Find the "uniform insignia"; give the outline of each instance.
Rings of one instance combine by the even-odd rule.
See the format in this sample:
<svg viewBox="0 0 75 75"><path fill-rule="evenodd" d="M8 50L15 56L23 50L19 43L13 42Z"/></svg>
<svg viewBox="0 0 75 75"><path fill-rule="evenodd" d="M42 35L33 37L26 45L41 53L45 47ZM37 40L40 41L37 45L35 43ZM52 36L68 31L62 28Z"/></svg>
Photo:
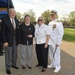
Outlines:
<svg viewBox="0 0 75 75"><path fill-rule="evenodd" d="M53 24L52 30L53 28L53 31L56 27L56 24Z"/></svg>

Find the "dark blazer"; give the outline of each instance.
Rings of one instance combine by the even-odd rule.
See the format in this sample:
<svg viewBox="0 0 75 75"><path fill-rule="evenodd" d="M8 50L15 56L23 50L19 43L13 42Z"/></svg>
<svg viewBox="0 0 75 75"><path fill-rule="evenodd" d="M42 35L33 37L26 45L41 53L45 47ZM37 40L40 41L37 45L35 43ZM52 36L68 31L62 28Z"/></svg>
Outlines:
<svg viewBox="0 0 75 75"><path fill-rule="evenodd" d="M15 18L16 28L15 30L14 30L10 19L8 15L7 17L3 18L2 23L2 33L3 43L8 42L9 46L13 46L14 41L14 37L16 41L16 45L18 45L18 34L19 26L19 22L15 16L14 20Z"/></svg>
<svg viewBox="0 0 75 75"><path fill-rule="evenodd" d="M33 44L33 40L34 34L35 29L33 25L34 24L29 24L31 25L27 26L23 23L22 23L19 28L20 40L20 44L27 45L32 45ZM33 37L31 38L27 37L28 35L32 35Z"/></svg>

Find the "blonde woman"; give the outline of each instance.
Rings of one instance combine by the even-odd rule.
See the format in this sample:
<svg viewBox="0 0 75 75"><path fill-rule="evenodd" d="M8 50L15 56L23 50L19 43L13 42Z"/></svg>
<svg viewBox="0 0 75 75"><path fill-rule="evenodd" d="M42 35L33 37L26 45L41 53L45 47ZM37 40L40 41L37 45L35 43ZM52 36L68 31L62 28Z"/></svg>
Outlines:
<svg viewBox="0 0 75 75"><path fill-rule="evenodd" d="M46 71L47 70L48 56L48 43L50 35L47 25L44 24L44 18L43 17L39 17L37 23L36 27L35 28L35 33L36 47L36 52L38 63L36 66L37 67L42 66L43 67L42 72Z"/></svg>

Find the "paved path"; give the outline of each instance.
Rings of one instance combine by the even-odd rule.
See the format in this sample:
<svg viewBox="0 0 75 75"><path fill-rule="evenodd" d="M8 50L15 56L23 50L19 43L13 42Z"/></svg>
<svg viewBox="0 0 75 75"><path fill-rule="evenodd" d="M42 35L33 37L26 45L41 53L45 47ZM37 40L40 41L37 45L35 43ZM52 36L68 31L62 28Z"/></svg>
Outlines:
<svg viewBox="0 0 75 75"><path fill-rule="evenodd" d="M74 57L75 57L75 43L74 43L63 41L61 47L62 50Z"/></svg>
<svg viewBox="0 0 75 75"><path fill-rule="evenodd" d="M27 66L26 69L23 70L20 65L20 59L18 56L18 62L20 69L18 70L12 69L12 74L10 75L75 75L75 44L63 41L62 45L61 46L61 50L62 48L61 53L61 65L62 67L60 71L58 71L60 72L56 74L52 71L54 71L54 69L46 69L48 70L44 73L41 72L42 68L43 67L35 67L35 66L37 63L36 55L35 50L34 48L33 53L33 63L31 71ZM0 56L0 75L7 75L5 71L5 63L4 56ZM19 52L18 55L19 57Z"/></svg>

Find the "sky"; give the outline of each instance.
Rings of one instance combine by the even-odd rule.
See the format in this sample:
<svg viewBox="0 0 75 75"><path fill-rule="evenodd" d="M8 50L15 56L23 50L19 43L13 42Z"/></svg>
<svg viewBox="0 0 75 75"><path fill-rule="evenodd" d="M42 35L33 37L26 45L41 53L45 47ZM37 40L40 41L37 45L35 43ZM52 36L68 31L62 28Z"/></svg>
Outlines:
<svg viewBox="0 0 75 75"><path fill-rule="evenodd" d="M36 16L37 19L45 10L56 10L57 11L60 18L64 15L67 14L68 14L73 11L75 11L75 0L12 0L16 11L21 13L22 15L25 11L26 12L31 9L35 12Z"/></svg>

